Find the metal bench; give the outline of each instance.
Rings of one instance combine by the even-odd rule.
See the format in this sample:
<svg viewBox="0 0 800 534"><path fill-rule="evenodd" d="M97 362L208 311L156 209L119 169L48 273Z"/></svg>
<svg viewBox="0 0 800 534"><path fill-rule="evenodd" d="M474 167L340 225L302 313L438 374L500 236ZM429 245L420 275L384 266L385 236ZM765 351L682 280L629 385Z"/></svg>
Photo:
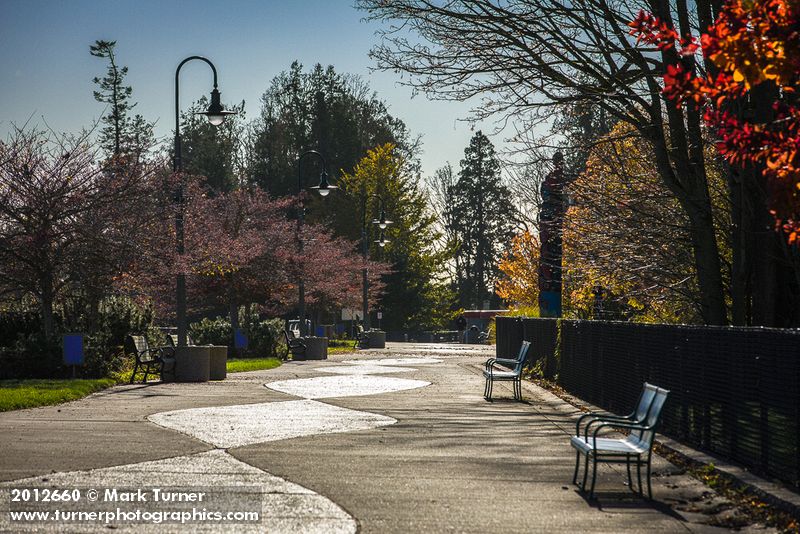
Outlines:
<svg viewBox="0 0 800 534"><path fill-rule="evenodd" d="M369 348L369 336L368 334L360 324L357 328L354 343L354 349L365 348Z"/></svg>
<svg viewBox="0 0 800 534"><path fill-rule="evenodd" d="M134 383L137 372L141 369L144 370L143 384L147 382L147 378L150 373L161 375L164 367L164 356L163 347L150 347L145 336L137 335L128 335L125 341L124 347L125 353L134 356L135 360L134 369L130 379L130 384Z"/></svg>
<svg viewBox="0 0 800 534"><path fill-rule="evenodd" d="M597 413L584 414L576 423L576 435L571 438L570 444L576 451L576 463L572 482L576 485L581 456L585 456L583 481L580 486L582 490L586 490L589 463L591 459L593 464L591 487L588 496L593 499L598 462L626 464L629 487L633 489L631 470L631 461L636 463L639 495L643 495L641 468L645 464L648 493L648 498L652 500L651 471L652 447L655 433L669 391L645 382L634 412L625 416ZM601 431L608 428L625 429L629 435L620 439L616 439L597 436Z"/></svg>
<svg viewBox="0 0 800 534"><path fill-rule="evenodd" d="M284 360L288 360L289 352L294 356L305 356L306 350L306 346L302 339L294 337L294 334L290 335L288 331L285 330L283 331L287 347L287 350L285 355Z"/></svg>
<svg viewBox="0 0 800 534"><path fill-rule="evenodd" d="M484 395L485 399L491 401L492 397L493 381L513 381L514 400L522 400L521 383L521 377L523 368L527 358L527 354L531 342L523 341L516 359L491 358L486 361L483 374L486 381ZM511 370L498 370L498 364Z"/></svg>
<svg viewBox="0 0 800 534"><path fill-rule="evenodd" d="M167 339L168 344L167 347L172 348L174 353L174 349L178 344L178 334L168 334ZM195 345L193 341L187 333L186 338L186 342L188 346Z"/></svg>

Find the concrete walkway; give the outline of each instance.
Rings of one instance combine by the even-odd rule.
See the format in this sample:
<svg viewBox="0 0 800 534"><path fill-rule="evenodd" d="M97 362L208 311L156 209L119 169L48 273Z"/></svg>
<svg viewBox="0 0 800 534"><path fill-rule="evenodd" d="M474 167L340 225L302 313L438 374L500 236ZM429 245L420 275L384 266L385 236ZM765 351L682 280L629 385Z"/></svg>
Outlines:
<svg viewBox="0 0 800 534"><path fill-rule="evenodd" d="M101 487L145 485L215 487L220 494L234 494L237 486L253 487L264 505L264 516L258 525L137 525L130 530L166 531L375 532L716 532L722 530L688 521L662 504L649 504L632 495L624 486L625 477L619 469L600 468L598 484L599 502L587 502L571 483L574 456L567 442L577 410L542 389L525 384L526 403L512 403L510 388L498 384L494 403L484 401L480 364L493 353L493 347L391 344L387 350L362 352L319 362L294 362L270 371L233 374L225 382L201 384L158 384L120 386L64 406L0 413L0 482L0 511L8 508L8 489L17 486ZM653 485L656 501L664 499L689 477L662 477ZM0 517L0 531L19 531L19 527ZM658 461L655 470L670 473L669 463ZM29 530L59 530L39 524L30 524ZM70 525L70 531L93 531L89 527ZM693 485L686 493L706 491Z"/></svg>

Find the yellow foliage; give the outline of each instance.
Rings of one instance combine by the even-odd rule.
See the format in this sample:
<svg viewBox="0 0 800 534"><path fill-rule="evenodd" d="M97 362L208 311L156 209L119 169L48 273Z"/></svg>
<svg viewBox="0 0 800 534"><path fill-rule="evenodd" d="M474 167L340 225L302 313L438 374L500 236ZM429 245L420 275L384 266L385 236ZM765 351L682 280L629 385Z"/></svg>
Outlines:
<svg viewBox="0 0 800 534"><path fill-rule="evenodd" d="M499 263L499 268L503 275L496 284L496 292L500 297L518 307L523 306L538 308L538 268L540 253L539 238L526 230L513 238L510 249L504 253Z"/></svg>

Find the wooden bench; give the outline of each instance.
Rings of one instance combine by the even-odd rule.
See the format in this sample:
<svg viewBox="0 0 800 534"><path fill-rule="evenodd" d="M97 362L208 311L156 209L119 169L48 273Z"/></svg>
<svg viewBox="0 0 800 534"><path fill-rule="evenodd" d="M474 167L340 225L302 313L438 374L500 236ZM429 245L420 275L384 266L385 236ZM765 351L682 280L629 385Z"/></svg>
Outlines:
<svg viewBox="0 0 800 534"><path fill-rule="evenodd" d="M594 492L598 462L626 464L629 487L633 489L631 470L631 461L636 463L639 495L643 495L641 468L645 464L648 493L648 498L652 500L651 473L652 448L655 434L669 391L651 384L645 383L634 411L624 417L611 414L593 413L582 415L576 423L576 435L571 438L570 444L576 451L576 463L572 482L576 485L581 456L585 456L583 481L580 486L582 490L586 490L589 461L593 463L592 479L589 494L590 499L594 497ZM619 439L598 436L601 430L612 428L621 429L629 432L626 437Z"/></svg>
<svg viewBox="0 0 800 534"><path fill-rule="evenodd" d="M135 363L133 372L131 376L130 383L134 383L137 372L142 368L144 371L143 383L147 383L147 378L149 374L157 374L161 377L164 367L164 352L162 347L150 347L145 336L139 335L128 335L125 341L124 348L126 354L131 355L135 358Z"/></svg>
<svg viewBox="0 0 800 534"><path fill-rule="evenodd" d="M283 331L287 347L286 356L285 354L284 360L288 360L289 353L291 353L293 357L300 356L305 356L306 352L306 346L302 339L294 337L294 334L290 335L288 331L285 330Z"/></svg>
<svg viewBox="0 0 800 534"><path fill-rule="evenodd" d="M521 377L523 368L527 358L527 354L531 342L523 341L516 359L491 358L486 361L483 374L486 381L484 395L485 399L491 401L492 397L493 381L513 381L514 400L522 400L521 383ZM497 368L498 364L511 370L502 370Z"/></svg>

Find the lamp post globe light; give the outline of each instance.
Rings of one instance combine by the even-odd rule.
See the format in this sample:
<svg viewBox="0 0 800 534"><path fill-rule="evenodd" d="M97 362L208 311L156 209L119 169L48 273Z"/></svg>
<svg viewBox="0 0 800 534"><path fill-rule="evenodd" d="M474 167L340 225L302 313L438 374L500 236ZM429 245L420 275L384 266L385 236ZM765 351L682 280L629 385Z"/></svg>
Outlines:
<svg viewBox="0 0 800 534"><path fill-rule="evenodd" d="M298 195L303 191L303 180L300 163L302 159L308 156L314 156L319 159L322 165L322 169L320 175L320 181L318 185L309 188L316 191L324 198L333 190L338 189L338 187L329 183L327 171L327 164L323 155L319 152L315 150L309 150L304 152L297 158L298 178ZM299 294L298 298L299 327L300 337L308 335L305 317L305 296L304 277L301 271L298 287ZM305 208L301 204L298 220L297 230L298 248L298 252L302 257L303 249L302 228L304 221Z"/></svg>
<svg viewBox="0 0 800 534"><path fill-rule="evenodd" d="M223 123L226 116L237 113L225 110L221 104L220 95L218 88L217 70L211 61L201 56L190 56L179 63L175 75L175 139L173 169L176 173L182 172L182 162L180 128L179 76L182 67L191 60L200 60L209 65L213 73L213 88L211 94L211 102L207 111L197 113L206 115L210 124L217 126ZM176 279L176 300L177 346L182 347L187 346L186 301L186 285L184 273L178 273ZM179 255L184 255L184 209L183 186L181 182L176 193L177 206L175 220L177 251Z"/></svg>
<svg viewBox="0 0 800 534"><path fill-rule="evenodd" d="M368 272L367 264L369 251L369 247L367 217L367 199L373 197L377 198L379 202L379 218L372 220L372 224L376 225L380 230L379 239L374 241L382 248L389 242L385 237L384 232L387 227L394 222L387 219L384 207L384 200L380 195L373 193L368 196L364 193L363 198L363 216L362 237L364 266L362 270L362 304L363 326L365 331L370 330L371 326L369 311L368 295L369 291Z"/></svg>

